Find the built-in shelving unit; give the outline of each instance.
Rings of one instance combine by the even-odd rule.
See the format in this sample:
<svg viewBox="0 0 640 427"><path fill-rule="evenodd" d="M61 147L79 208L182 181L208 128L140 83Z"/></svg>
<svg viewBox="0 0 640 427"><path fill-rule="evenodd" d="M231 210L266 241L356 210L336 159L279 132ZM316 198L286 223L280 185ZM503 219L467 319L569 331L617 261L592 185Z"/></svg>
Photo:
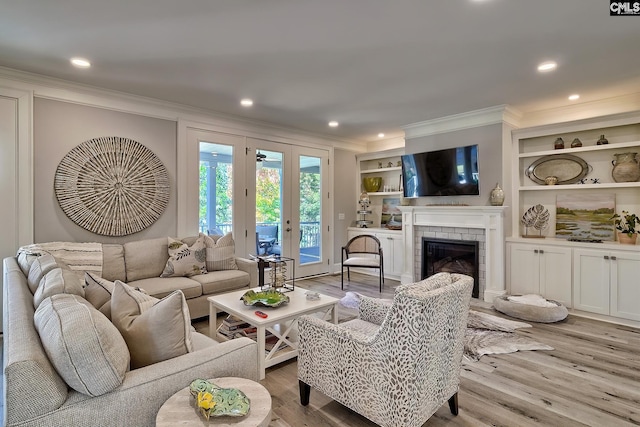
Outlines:
<svg viewBox="0 0 640 427"><path fill-rule="evenodd" d="M401 176L402 172L402 168L399 164L401 157L404 153L404 149L396 149L379 152L362 154L357 156L358 169L357 174L358 181L357 185L358 195L365 190L361 180L366 177L378 176L382 178L382 184L378 192L368 192L371 204L370 207L372 214L370 218L374 223L368 227L378 227L380 223L382 204L384 197L400 198L403 194Z"/></svg>
<svg viewBox="0 0 640 427"><path fill-rule="evenodd" d="M634 302L640 300L640 289L637 285L637 272L640 268L640 244L632 246L610 241L599 243L569 241L555 235L557 196L570 194L589 195L605 194L615 196L616 212L626 211L640 213L640 182L615 182L612 175L614 155L631 152L640 154L640 111L523 129L513 131L512 167L513 185L512 191L512 236L507 239L507 292L512 293L539 293L547 298L562 301L573 313L636 326L640 325L640 307ZM546 185L537 183L526 175L526 171L534 162L546 156L559 156L567 154L578 157L588 164L589 170L582 183L572 183L564 185ZM520 218L527 209L536 204L543 204L550 212L549 228L544 239L527 239L521 237ZM563 138L566 149L554 149L554 141L559 137ZM569 148L575 137L583 143L581 147ZM596 145L602 134L608 139L608 144Z"/></svg>

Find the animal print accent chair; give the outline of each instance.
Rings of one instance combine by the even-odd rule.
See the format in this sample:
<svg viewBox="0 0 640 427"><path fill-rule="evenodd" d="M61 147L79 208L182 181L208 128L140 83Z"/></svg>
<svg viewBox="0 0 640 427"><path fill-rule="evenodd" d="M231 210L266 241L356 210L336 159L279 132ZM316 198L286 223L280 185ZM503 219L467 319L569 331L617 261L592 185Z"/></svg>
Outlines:
<svg viewBox="0 0 640 427"><path fill-rule="evenodd" d="M439 273L421 281L397 287L392 304L382 302L373 298L363 297L360 304L360 315L358 319L336 325L311 316L302 316L298 322L300 339L298 361L301 403L305 405L309 403L310 387L314 388L383 427L405 427L420 426L447 401L453 414L457 415L457 395L467 319L474 278L462 274Z"/></svg>

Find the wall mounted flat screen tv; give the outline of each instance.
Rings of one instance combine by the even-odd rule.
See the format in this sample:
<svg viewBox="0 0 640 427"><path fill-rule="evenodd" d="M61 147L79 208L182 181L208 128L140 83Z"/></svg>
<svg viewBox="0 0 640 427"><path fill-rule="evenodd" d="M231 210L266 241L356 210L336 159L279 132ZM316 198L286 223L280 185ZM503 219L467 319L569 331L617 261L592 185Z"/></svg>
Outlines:
<svg viewBox="0 0 640 427"><path fill-rule="evenodd" d="M406 155L402 155L402 173L404 189L404 197L413 198L431 196L479 195L478 150L478 145L467 146Z"/></svg>

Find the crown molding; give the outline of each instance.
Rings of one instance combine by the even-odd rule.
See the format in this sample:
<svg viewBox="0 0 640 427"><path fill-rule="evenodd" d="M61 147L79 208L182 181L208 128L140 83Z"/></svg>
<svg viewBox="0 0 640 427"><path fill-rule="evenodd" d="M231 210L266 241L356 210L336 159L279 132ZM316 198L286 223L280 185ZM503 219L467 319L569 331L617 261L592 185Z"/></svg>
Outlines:
<svg viewBox="0 0 640 427"><path fill-rule="evenodd" d="M634 93L619 96L548 109L529 112L522 117L521 123L521 127L526 128L587 119L591 119L603 116L608 116L640 110L640 93Z"/></svg>
<svg viewBox="0 0 640 427"><path fill-rule="evenodd" d="M311 143L317 145L366 150L366 141L343 140L322 134L317 134L298 129L283 127L266 122L254 120L148 97L110 90L47 76L13 69L0 66L0 83L17 89L33 91L33 97L61 101L126 113L135 114L173 121L184 120L223 127L245 133L251 133L266 139L277 139Z"/></svg>
<svg viewBox="0 0 640 427"><path fill-rule="evenodd" d="M522 114L514 108L507 105L495 106L440 118L412 124L402 127L405 133L405 139L415 138L478 127L496 124L508 124L514 127L519 127Z"/></svg>

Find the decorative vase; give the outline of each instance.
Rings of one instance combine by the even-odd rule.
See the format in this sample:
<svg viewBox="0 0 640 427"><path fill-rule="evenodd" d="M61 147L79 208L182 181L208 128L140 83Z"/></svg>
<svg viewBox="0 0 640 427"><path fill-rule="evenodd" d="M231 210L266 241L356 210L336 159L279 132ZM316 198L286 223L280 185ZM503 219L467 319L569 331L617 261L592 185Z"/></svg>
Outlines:
<svg viewBox="0 0 640 427"><path fill-rule="evenodd" d="M560 137L556 139L554 143L554 149L564 149L564 142L562 138Z"/></svg>
<svg viewBox="0 0 640 427"><path fill-rule="evenodd" d="M368 192L377 192L380 188L382 184L382 177L366 177L362 179L364 189Z"/></svg>
<svg viewBox="0 0 640 427"><path fill-rule="evenodd" d="M597 145L604 145L608 144L608 140L605 138L604 134L602 134L597 142Z"/></svg>
<svg viewBox="0 0 640 427"><path fill-rule="evenodd" d="M571 144L571 148L573 148L582 147L582 143L579 138L575 138L572 142Z"/></svg>
<svg viewBox="0 0 640 427"><path fill-rule="evenodd" d="M618 240L620 244L626 244L635 245L637 240L638 234L636 233L632 234L631 238L627 233L619 232L618 233Z"/></svg>
<svg viewBox="0 0 640 427"><path fill-rule="evenodd" d="M499 183L497 183L495 188L491 191L490 196L490 204L493 206L502 206L504 202L505 194L504 196L504 191L500 188Z"/></svg>
<svg viewBox="0 0 640 427"><path fill-rule="evenodd" d="M640 177L640 165L637 158L637 153L633 152L626 153L614 154L616 159L612 161L613 168L612 171L612 176L615 182L636 182Z"/></svg>
<svg viewBox="0 0 640 427"><path fill-rule="evenodd" d="M556 185L558 181L558 178L555 176L547 176L545 179L545 184L548 185Z"/></svg>

